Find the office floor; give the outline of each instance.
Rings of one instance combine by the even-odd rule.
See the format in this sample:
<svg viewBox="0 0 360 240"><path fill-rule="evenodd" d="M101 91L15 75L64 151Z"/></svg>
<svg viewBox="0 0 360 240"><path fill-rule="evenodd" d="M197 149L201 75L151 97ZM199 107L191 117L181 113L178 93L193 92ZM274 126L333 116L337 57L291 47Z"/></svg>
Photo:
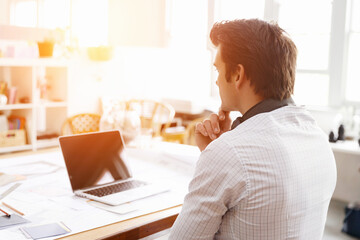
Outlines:
<svg viewBox="0 0 360 240"><path fill-rule="evenodd" d="M358 238L351 237L341 232L342 224L343 219L345 215L344 212L344 208L347 204L339 201L334 200L330 203L326 225L324 235L322 240L354 240ZM168 234L166 234L166 235L159 238L156 238L156 240L167 240L168 238Z"/></svg>
<svg viewBox="0 0 360 240"><path fill-rule="evenodd" d="M352 240L357 239L341 232L342 224L343 219L345 215L344 210L346 203L340 202L341 201L332 200L330 204L327 218L325 230L323 238L323 240Z"/></svg>

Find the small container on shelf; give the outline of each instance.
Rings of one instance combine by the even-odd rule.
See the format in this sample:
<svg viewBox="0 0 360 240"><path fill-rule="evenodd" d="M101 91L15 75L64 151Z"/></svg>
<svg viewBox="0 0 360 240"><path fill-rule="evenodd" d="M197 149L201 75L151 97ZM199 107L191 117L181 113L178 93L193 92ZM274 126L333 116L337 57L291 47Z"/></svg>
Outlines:
<svg viewBox="0 0 360 240"><path fill-rule="evenodd" d="M6 105L8 100L6 95L2 94L0 94L0 107L2 105Z"/></svg>
<svg viewBox="0 0 360 240"><path fill-rule="evenodd" d="M18 129L14 130L11 130L0 132L0 147L7 147L14 146L25 145L26 143L26 134L25 129Z"/></svg>
<svg viewBox="0 0 360 240"><path fill-rule="evenodd" d="M39 51L39 57L43 58L44 57L51 57L53 56L54 42L55 41L50 40L46 40L42 42L37 42L38 47Z"/></svg>
<svg viewBox="0 0 360 240"><path fill-rule="evenodd" d="M25 124L26 120L25 117L19 116L10 116L6 118L7 124L8 127L3 129L0 132L0 147L8 147L15 146L26 145L26 135Z"/></svg>

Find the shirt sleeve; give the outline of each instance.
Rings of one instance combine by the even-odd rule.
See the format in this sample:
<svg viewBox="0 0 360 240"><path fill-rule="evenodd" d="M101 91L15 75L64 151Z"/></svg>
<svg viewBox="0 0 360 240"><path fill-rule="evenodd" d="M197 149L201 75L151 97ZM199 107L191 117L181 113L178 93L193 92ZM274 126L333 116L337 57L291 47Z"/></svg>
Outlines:
<svg viewBox="0 0 360 240"><path fill-rule="evenodd" d="M218 141L211 143L201 154L197 164L194 176L189 185L189 192L185 198L182 210L172 228L169 239L213 239L220 227L223 215L231 208L238 204L245 197L246 191L246 174L239 158L235 153L235 151L225 143Z"/></svg>

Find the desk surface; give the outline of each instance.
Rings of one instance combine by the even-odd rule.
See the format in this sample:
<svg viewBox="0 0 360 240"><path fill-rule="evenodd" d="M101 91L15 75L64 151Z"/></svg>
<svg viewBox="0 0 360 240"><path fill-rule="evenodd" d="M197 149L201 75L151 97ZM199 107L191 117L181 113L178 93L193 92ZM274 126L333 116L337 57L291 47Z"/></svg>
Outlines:
<svg viewBox="0 0 360 240"><path fill-rule="evenodd" d="M146 223L155 221L162 218L179 213L181 209L181 205L177 205L171 207L139 216L131 216L127 219L118 221L114 221L110 223L97 227L92 226L88 229L82 230L81 232L77 231L71 235L61 236L57 239L94 239L99 238L113 234L123 230L126 230L135 226L141 225ZM145 150L145 154L150 154L148 153L152 151L159 152L164 156L169 157L169 153L178 148L179 148L176 154L176 150L173 159L180 158L185 161L180 165L183 167L185 166L185 171L188 171L187 178L191 178L193 168L196 160L195 156L199 153L197 149L189 146L185 146L187 147L171 144L164 143L166 145L158 145L153 149L149 150ZM46 149L35 152L24 152L4 155L0 155L0 165L5 162L11 158L15 157L19 159L30 155L45 154L59 151L59 148L53 148L51 149ZM131 155L139 154L143 156L144 152L138 151L130 148ZM183 154L185 148L189 150L188 153L190 154ZM178 169L178 167L171 164L167 167L172 167ZM189 163L195 159L195 161L190 165ZM179 152L182 152L183 158ZM167 149L164 151L159 149ZM159 160L160 162L163 160Z"/></svg>
<svg viewBox="0 0 360 240"><path fill-rule="evenodd" d="M334 153L342 153L354 155L360 156L360 147L357 141L351 140L353 141L348 141L339 141L335 143L330 143L331 146Z"/></svg>
<svg viewBox="0 0 360 240"><path fill-rule="evenodd" d="M152 222L165 217L180 213L181 206L178 206L152 213L137 217L122 221L111 224L104 226L92 229L82 232L76 234L70 235L56 239L69 240L83 240L96 239L115 234L116 233L127 230L135 226L139 226L147 223Z"/></svg>
<svg viewBox="0 0 360 240"><path fill-rule="evenodd" d="M95 239L114 234L146 223L155 221L168 216L179 213L181 209L181 204L176 206L139 216L133 217L97 227L93 227L82 231L57 238L58 239L66 239L70 240L73 239L82 240ZM170 144L164 143L164 145L159 145L155 147L155 151L162 152L163 155L168 156L175 152L172 157L180 159L188 164L187 165L190 176L194 165L194 158L198 153L197 148L192 148L192 147L174 144ZM28 152L21 152L10 154L0 154L0 166L2 166L2 158L5 161L10 158L22 158L30 155L43 154L59 151L59 148L51 148L47 149L43 149L36 152L26 151ZM360 151L354 142L344 142L342 143L332 144L333 151L346 153L360 155ZM136 151L132 150L132 154L136 155ZM188 152L187 153L184 157L184 152ZM162 151L161 149L166 149L166 151ZM15 238L18 239L26 239L25 238ZM140 155L145 153L139 153Z"/></svg>

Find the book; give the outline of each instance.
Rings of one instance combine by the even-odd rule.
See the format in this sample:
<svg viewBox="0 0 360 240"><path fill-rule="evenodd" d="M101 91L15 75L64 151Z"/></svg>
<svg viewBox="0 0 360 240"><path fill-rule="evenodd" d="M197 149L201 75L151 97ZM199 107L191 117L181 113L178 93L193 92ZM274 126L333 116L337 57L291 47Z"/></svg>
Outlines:
<svg viewBox="0 0 360 240"><path fill-rule="evenodd" d="M8 118L9 130L25 129L25 125L26 121L25 117L19 116L9 116Z"/></svg>

